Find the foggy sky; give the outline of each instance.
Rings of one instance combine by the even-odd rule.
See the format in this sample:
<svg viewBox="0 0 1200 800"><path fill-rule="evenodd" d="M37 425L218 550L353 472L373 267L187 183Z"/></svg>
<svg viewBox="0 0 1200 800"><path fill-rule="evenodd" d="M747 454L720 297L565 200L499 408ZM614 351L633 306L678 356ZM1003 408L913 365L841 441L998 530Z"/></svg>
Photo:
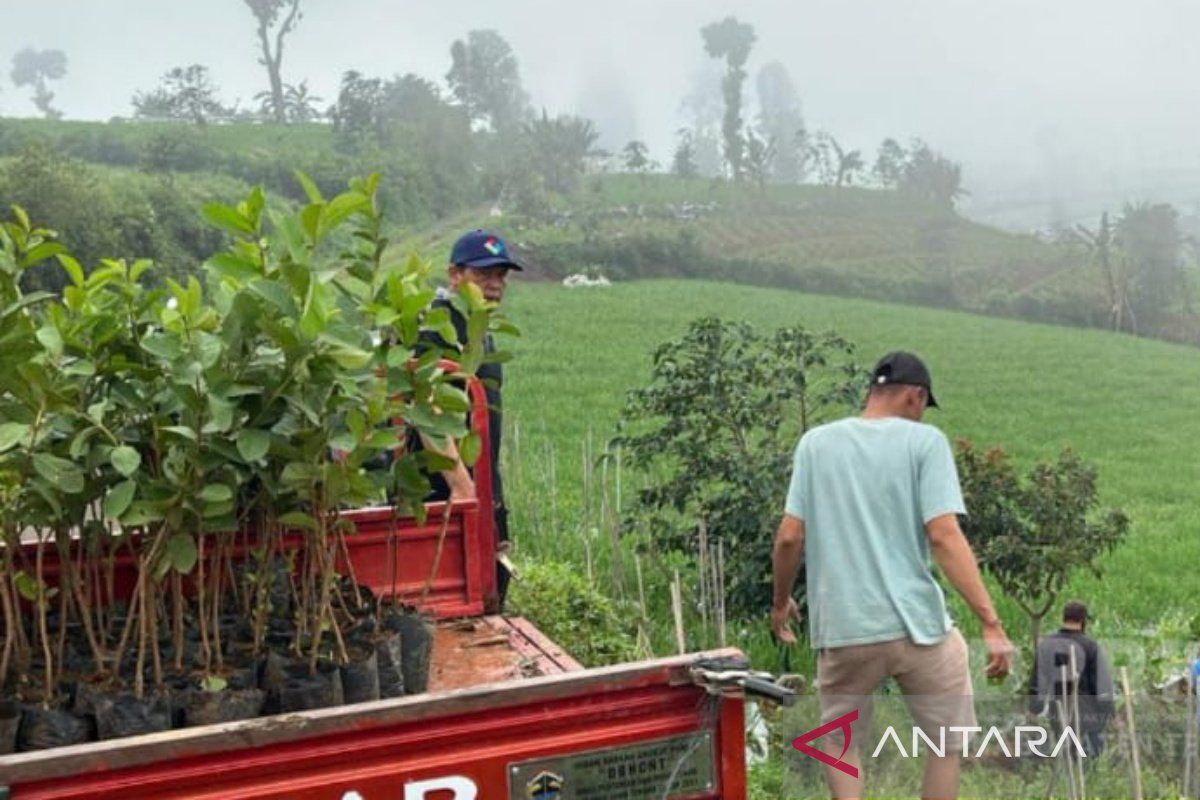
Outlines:
<svg viewBox="0 0 1200 800"><path fill-rule="evenodd" d="M752 102L755 70L772 59L784 62L798 87L808 128L829 130L844 144L865 149L869 163L882 137L920 137L964 164L968 212L992 221L1018 224L1089 215L1124 199L1167 199L1194 213L1200 199L1200 4L1192 0L804 0L606 0L596 3L535 0L303 0L304 18L285 46L284 78L291 83L307 78L311 91L332 103L342 71L355 68L371 76L414 72L444 85L450 42L473 28L495 28L511 42L519 57L525 85L538 109L585 113L598 121L609 148L635 136L648 142L654 159L669 164L675 130L684 122L679 105L706 60L698 29L730 13L753 25L759 35L748 66L747 96ZM68 118L101 120L130 114L133 92L153 88L167 69L198 62L209 67L225 101L253 107L252 96L266 86L265 70L258 64L252 16L241 0L0 0L0 115L33 115L28 89L14 88L8 75L12 55L26 45L65 50L69 60L67 77L50 85Z"/></svg>

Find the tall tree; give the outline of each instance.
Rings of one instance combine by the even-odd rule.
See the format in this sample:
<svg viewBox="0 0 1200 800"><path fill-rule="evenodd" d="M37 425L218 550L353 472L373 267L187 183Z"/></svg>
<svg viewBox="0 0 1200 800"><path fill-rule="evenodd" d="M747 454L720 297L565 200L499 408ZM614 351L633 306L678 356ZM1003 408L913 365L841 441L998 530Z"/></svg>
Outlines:
<svg viewBox="0 0 1200 800"><path fill-rule="evenodd" d="M722 82L722 89L725 105L722 126L725 156L733 180L742 180L744 173L745 140L742 131L742 92L746 76L745 65L756 38L753 27L730 16L721 21L707 25L700 31L709 57L725 60L726 72Z"/></svg>
<svg viewBox="0 0 1200 800"><path fill-rule="evenodd" d="M189 120L201 126L210 119L230 112L217 98L217 88L210 79L207 68L197 63L186 67L175 67L163 76L159 87L151 91L136 93L132 101L137 117Z"/></svg>
<svg viewBox="0 0 1200 800"><path fill-rule="evenodd" d="M640 174L644 173L649 170L651 162L647 145L639 140L634 140L627 143L622 152L625 167L629 171Z"/></svg>
<svg viewBox="0 0 1200 800"><path fill-rule="evenodd" d="M920 139L912 141L900 184L902 191L948 210L953 210L957 198L966 193L962 186L961 165L933 150Z"/></svg>
<svg viewBox="0 0 1200 800"><path fill-rule="evenodd" d="M884 188L893 189L897 188L902 180L908 155L902 146L895 139L888 137L880 144L872 171L873 176L878 185Z"/></svg>
<svg viewBox="0 0 1200 800"><path fill-rule="evenodd" d="M809 157L817 168L819 177L823 183L840 188L845 185L852 183L854 178L865 166L860 149L847 150L828 132L820 132L815 135L809 149Z"/></svg>
<svg viewBox="0 0 1200 800"><path fill-rule="evenodd" d="M497 133L508 133L517 129L522 121L528 117L529 98L522 86L518 60L509 43L495 30L470 30L465 40L456 40L451 46L452 65L446 77L452 95L465 107L472 121L485 124Z"/></svg>
<svg viewBox="0 0 1200 800"><path fill-rule="evenodd" d="M244 0L256 19L260 51L259 63L267 68L270 87L270 113L278 123L286 122L286 104L284 83L282 77L282 63L285 37L290 34L301 19L300 0Z"/></svg>
<svg viewBox="0 0 1200 800"><path fill-rule="evenodd" d="M720 128L723 110L721 87L722 71L715 61L702 61L692 77L690 89L681 101L680 110L687 120L690 128L689 147L698 174L708 177L715 177L725 173L721 149Z"/></svg>
<svg viewBox="0 0 1200 800"><path fill-rule="evenodd" d="M591 121L580 117L563 115L551 119L543 109L542 115L526 124L523 128L532 167L543 178L546 188L563 193L572 192L586 168L587 158L594 154L598 135Z"/></svg>
<svg viewBox="0 0 1200 800"><path fill-rule="evenodd" d="M1119 250L1108 211L1104 212L1096 229L1092 230L1080 223L1069 234L1070 239L1087 249L1089 259L1096 267L1100 275L1107 305L1109 324L1112 330L1119 331L1127 328L1136 334L1136 316L1131 305L1131 291L1129 271L1129 259Z"/></svg>
<svg viewBox="0 0 1200 800"><path fill-rule="evenodd" d="M60 119L63 113L51 106L55 95L47 88L47 81L61 79L67 72L67 57L61 50L51 49L38 51L26 46L14 56L10 76L15 86L32 86L34 90L33 102L40 112L48 119Z"/></svg>
<svg viewBox="0 0 1200 800"><path fill-rule="evenodd" d="M1184 275L1181 260L1183 242L1178 223L1178 211L1169 204L1136 203L1126 204L1116 226L1116 237L1132 268L1133 292L1133 307L1139 320L1148 321L1160 318L1174 307L1184 292Z"/></svg>
<svg viewBox="0 0 1200 800"><path fill-rule="evenodd" d="M677 133L679 142L673 154L672 171L678 177L688 179L696 177L698 172L693 141L693 132L687 128L681 128Z"/></svg>
<svg viewBox="0 0 1200 800"><path fill-rule="evenodd" d="M778 153L775 139L764 134L760 135L750 128L746 135L746 173L760 188L764 188L767 182L773 173L774 166Z"/></svg>
<svg viewBox="0 0 1200 800"><path fill-rule="evenodd" d="M759 131L764 138L773 143L774 150L770 173L771 179L783 183L798 183L804 178L803 119L799 97L789 73L784 65L778 61L772 61L760 69L755 78L759 104Z"/></svg>

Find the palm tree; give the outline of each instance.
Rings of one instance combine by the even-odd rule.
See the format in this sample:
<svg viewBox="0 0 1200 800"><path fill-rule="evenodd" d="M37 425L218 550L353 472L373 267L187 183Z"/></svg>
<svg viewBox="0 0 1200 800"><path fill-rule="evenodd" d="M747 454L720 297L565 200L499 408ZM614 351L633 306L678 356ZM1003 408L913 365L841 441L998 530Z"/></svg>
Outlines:
<svg viewBox="0 0 1200 800"><path fill-rule="evenodd" d="M302 80L298 86L289 84L285 87L284 104L285 115L288 121L296 123L305 123L320 119L322 115L318 105L324 101L321 97L310 94L307 84L307 80Z"/></svg>

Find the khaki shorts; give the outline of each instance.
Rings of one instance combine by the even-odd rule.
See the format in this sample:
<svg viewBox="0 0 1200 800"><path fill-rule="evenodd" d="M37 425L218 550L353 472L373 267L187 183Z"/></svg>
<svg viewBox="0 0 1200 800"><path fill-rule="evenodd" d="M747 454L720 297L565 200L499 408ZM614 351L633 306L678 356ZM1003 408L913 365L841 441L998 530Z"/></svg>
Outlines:
<svg viewBox="0 0 1200 800"><path fill-rule="evenodd" d="M933 733L939 727L974 727L976 723L966 641L956 627L940 642L933 645L918 645L906 638L870 644L822 649L818 658L817 684L824 724L856 709L860 712L860 723L869 728L871 697L887 678L894 678L904 694L906 703L915 723L928 733Z"/></svg>

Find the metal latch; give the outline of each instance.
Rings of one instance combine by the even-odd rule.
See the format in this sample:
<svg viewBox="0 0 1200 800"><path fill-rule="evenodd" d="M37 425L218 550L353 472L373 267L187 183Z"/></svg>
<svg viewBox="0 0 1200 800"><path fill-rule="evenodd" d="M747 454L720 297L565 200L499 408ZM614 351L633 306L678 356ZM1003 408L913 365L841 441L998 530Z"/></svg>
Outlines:
<svg viewBox="0 0 1200 800"><path fill-rule="evenodd" d="M740 690L752 695L767 699L785 706L790 706L795 703L796 695L792 689L778 684L771 673L751 670L748 664L730 664L707 662L699 662L691 667L689 671L695 684L705 689L709 694L720 695L732 690Z"/></svg>

